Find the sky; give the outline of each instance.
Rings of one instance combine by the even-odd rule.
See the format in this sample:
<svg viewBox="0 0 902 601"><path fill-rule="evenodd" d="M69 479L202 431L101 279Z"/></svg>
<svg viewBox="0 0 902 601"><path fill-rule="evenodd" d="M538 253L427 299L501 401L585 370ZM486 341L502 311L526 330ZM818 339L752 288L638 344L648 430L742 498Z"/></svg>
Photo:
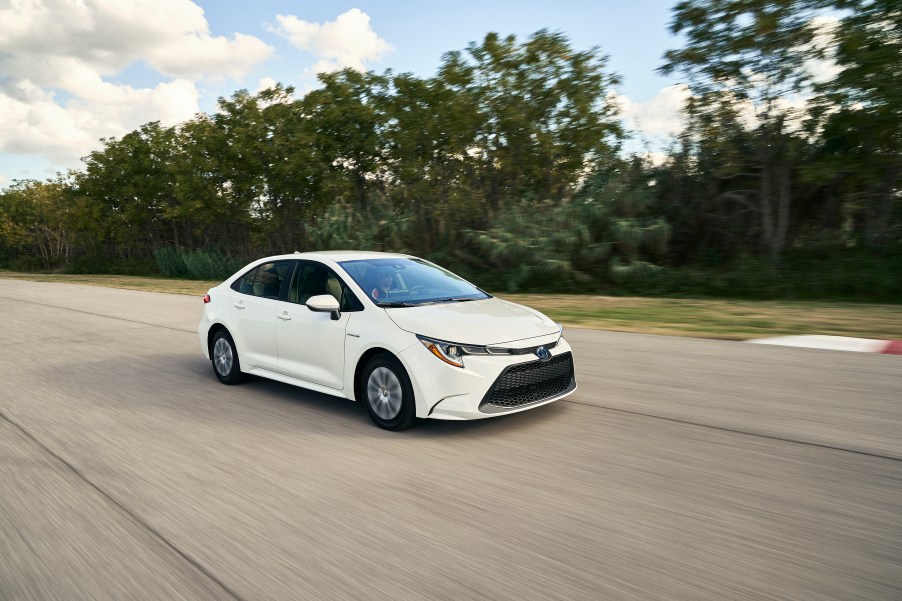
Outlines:
<svg viewBox="0 0 902 601"><path fill-rule="evenodd" d="M348 67L364 70L409 72L421 77L434 76L445 51L464 50L470 42L480 42L488 32L515 35L521 42L540 29L564 33L577 51L597 47L609 57L608 71L620 74L623 83L615 89L626 126L635 133L628 149L659 151L680 128L679 108L688 94L678 75L665 77L656 73L665 51L680 44L667 30L673 0L495 0L442 2L393 0L351 2L314 0L0 0L0 189L20 179L48 179L60 172L84 167L80 158L102 147L101 138L119 137L152 120L173 126L200 112L214 112L217 99L243 88L255 92L277 82L295 87L300 95L317 86L316 73Z"/></svg>

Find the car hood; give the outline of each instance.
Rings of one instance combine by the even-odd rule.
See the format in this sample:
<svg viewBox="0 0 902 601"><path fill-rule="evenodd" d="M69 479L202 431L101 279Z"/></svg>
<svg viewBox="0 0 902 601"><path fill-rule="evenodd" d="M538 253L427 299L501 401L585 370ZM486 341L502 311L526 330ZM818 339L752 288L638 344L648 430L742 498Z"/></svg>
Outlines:
<svg viewBox="0 0 902 601"><path fill-rule="evenodd" d="M558 333L558 325L547 317L532 309L495 298L484 300L442 303L411 307L385 309L387 314L401 329L417 334L446 341L475 345L494 345Z"/></svg>

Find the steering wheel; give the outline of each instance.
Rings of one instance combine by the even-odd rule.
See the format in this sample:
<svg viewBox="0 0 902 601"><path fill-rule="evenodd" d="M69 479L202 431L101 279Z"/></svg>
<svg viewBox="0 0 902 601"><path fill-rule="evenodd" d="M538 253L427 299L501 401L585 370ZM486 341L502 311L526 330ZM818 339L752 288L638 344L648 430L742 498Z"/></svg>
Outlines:
<svg viewBox="0 0 902 601"><path fill-rule="evenodd" d="M425 286L423 285L416 285L409 289L409 293L413 295L417 295L421 293L425 288Z"/></svg>

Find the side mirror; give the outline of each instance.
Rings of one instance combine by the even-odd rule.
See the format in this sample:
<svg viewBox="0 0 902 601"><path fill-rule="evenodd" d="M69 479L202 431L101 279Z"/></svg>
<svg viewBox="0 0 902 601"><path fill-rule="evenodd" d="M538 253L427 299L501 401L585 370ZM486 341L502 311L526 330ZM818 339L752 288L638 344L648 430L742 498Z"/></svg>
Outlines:
<svg viewBox="0 0 902 601"><path fill-rule="evenodd" d="M338 320L341 316L339 303L332 295L326 294L309 297L306 304L309 310L316 312L327 312L331 314L331 320Z"/></svg>

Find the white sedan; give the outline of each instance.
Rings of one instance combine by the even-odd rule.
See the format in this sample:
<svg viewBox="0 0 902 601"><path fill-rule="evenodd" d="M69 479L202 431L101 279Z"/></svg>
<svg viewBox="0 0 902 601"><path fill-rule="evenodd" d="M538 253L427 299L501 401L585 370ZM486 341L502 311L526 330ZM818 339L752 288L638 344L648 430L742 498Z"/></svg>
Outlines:
<svg viewBox="0 0 902 601"><path fill-rule="evenodd" d="M207 293L198 331L202 352L211 361L217 378L225 384L236 384L252 374L340 397L363 401L373 421L385 429L400 430L411 426L416 418L469 419L492 417L537 407L571 394L576 388L571 348L562 336L562 327L536 310L495 298L461 278L425 260L406 255L370 252L331 251L275 256L255 261Z"/></svg>

